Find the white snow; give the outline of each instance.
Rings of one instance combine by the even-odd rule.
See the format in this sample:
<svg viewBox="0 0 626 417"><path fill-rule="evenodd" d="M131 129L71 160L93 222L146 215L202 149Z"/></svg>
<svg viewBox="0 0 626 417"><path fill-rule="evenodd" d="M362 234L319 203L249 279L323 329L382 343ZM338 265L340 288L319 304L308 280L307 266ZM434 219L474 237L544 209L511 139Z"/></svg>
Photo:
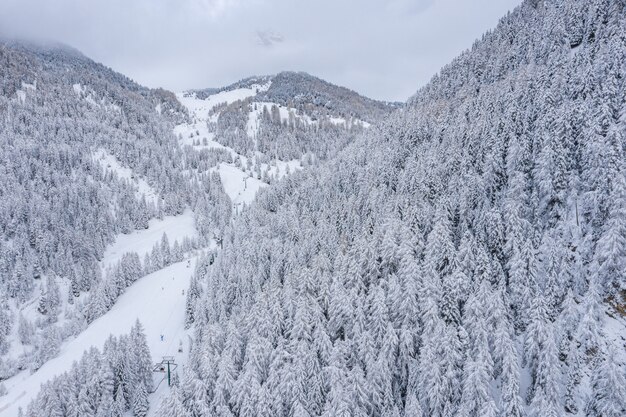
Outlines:
<svg viewBox="0 0 626 417"><path fill-rule="evenodd" d="M345 128L349 128L353 126L359 125L363 127L364 128L368 128L372 125L371 124L362 120L355 118L348 120L342 117L330 117L329 120L331 124L344 126Z"/></svg>
<svg viewBox="0 0 626 417"><path fill-rule="evenodd" d="M118 105L114 103L107 103L103 98L101 101L102 106L108 111L113 111L119 113L121 113L121 107Z"/></svg>
<svg viewBox="0 0 626 417"><path fill-rule="evenodd" d="M98 104L94 99L91 94L85 97L85 101L86 101L90 104L94 106L98 106Z"/></svg>
<svg viewBox="0 0 626 417"><path fill-rule="evenodd" d="M72 88L75 94L82 98L88 103L92 106L101 108L107 111L113 111L121 114L121 109L119 105L112 103L108 102L104 97L99 100L99 103L94 97L94 93L92 89L90 92L87 86L83 86L80 84L73 84Z"/></svg>
<svg viewBox="0 0 626 417"><path fill-rule="evenodd" d="M178 93L177 98L189 111L191 115L203 120L207 120L209 111L217 105L224 103L228 104L254 96L259 92L266 91L271 86L271 81L265 84L254 85L249 88L242 88L224 91L209 96L205 99L198 99L195 93Z"/></svg>
<svg viewBox="0 0 626 417"><path fill-rule="evenodd" d="M174 130L175 135L182 137L182 143L193 146L196 139L198 139L202 145L198 148L218 148L230 150L234 157L236 153L230 149L220 144L214 140L214 133L209 131L208 122L216 123L218 115L209 116L209 112L216 106L224 103L228 104L254 96L259 92L266 91L270 87L271 81L265 84L252 85L250 88L242 88L225 91L209 96L205 99L199 99L195 93L182 92L176 95L178 100L188 109L192 119L192 123L186 123L176 126ZM207 145L203 145L205 138L207 141Z"/></svg>
<svg viewBox="0 0 626 417"><path fill-rule="evenodd" d="M162 112L162 107L161 103L158 103L155 108L155 111L159 114L163 113Z"/></svg>
<svg viewBox="0 0 626 417"><path fill-rule="evenodd" d="M192 118L192 122L175 126L174 133L181 136L181 142L192 146L196 149L209 148L217 148L224 149L230 152L234 159L239 158L243 167L247 166L248 157L239 154L231 148L218 143L215 139L215 133L210 131L208 124L217 122L217 115L209 116L209 112L213 107L222 103L230 103L256 95L259 91L265 91L270 87L270 82L264 85L256 85L251 87L221 92L210 96L205 99L200 99L193 93L180 93L176 95L181 103L186 106ZM221 163L210 171L219 173L225 191L232 201L235 213L239 213L243 205L253 201L258 190L268 185L233 164ZM302 168L299 160L286 161L274 160L271 165L265 164L260 164L261 173L267 170L270 175L276 175L279 179L286 174L288 166L291 173ZM270 108L276 103L266 102L250 103L250 111L247 126L247 132L250 137L254 138L258 129L258 121L264 107ZM288 120L290 113L309 124L314 122L307 116L296 116L296 110L278 105L282 120ZM194 145L195 140L200 140L201 145ZM258 156L262 155L257 151Z"/></svg>
<svg viewBox="0 0 626 417"><path fill-rule="evenodd" d="M311 125L316 123L307 115L298 114L296 109L283 106L279 104L271 102L255 102L250 105L250 111L247 126L247 133L249 137L254 138L258 132L260 116L266 108L269 113L274 105L278 108L281 120L281 123L288 121L291 117L302 122L307 125Z"/></svg>
<svg viewBox="0 0 626 417"><path fill-rule="evenodd" d="M21 83L22 89L27 90L31 90L35 91L36 89L37 82L35 80L32 84L23 82Z"/></svg>
<svg viewBox="0 0 626 417"><path fill-rule="evenodd" d="M256 139L256 135L258 131L260 123L259 120L265 106L263 106L259 103L255 103L251 106L257 106L251 108L248 119L247 123L246 130L248 137L255 139L255 147L257 146Z"/></svg>
<svg viewBox="0 0 626 417"><path fill-rule="evenodd" d="M167 234L168 240L171 246L176 239L180 244L185 236L192 238L198 236L195 227L193 212L187 209L184 213L178 216L166 216L162 220L154 219L150 220L148 229L135 231L129 234L121 234L117 236L113 244L108 246L105 251L102 263L103 267L111 266L120 260L125 253L132 252L137 252L142 261L145 254L151 251L155 243L160 242L163 232Z"/></svg>
<svg viewBox="0 0 626 417"><path fill-rule="evenodd" d="M95 345L101 350L109 334L118 335L127 333L138 318L143 324L152 356L155 363L165 355L174 356L177 363L185 365L189 347L189 335L184 329L185 302L186 298L182 292L187 290L193 270L196 258L191 261L186 260L153 273L139 280L122 295L110 311L90 324L88 328L74 339L66 342L62 345L60 354L47 362L32 375L26 370L3 382L8 390L7 396L0 397L0 414L8 416L17 416L19 406L25 408L38 393L41 384L70 369L73 362L80 359L84 351ZM166 383L159 386L156 397L160 397L159 392L166 388ZM178 353L178 347L181 340L183 344L183 353ZM153 414L157 404L153 404L151 410ZM160 335L164 335L164 342L160 341Z"/></svg>
<svg viewBox="0 0 626 417"><path fill-rule="evenodd" d="M224 190L231 200L236 214L241 211L242 205L251 203L254 199L258 190L268 185L268 184L250 175L231 164L222 163L211 170L219 173ZM277 175L279 179L286 175L288 166L291 173L302 168L299 160L294 160L286 162L278 160L274 160L273 165L261 164L261 172L267 170L270 175ZM240 156L245 166L246 161L246 157Z"/></svg>
<svg viewBox="0 0 626 417"><path fill-rule="evenodd" d="M293 173L298 170L302 169L301 161L297 159L289 161L274 160L275 166L270 166L269 171L270 174L275 174L276 172L279 179L287 174L287 168L289 168L289 172Z"/></svg>
<svg viewBox="0 0 626 417"><path fill-rule="evenodd" d="M255 102L250 105L250 111L247 126L247 133L250 138L255 138L260 124L259 119L265 108L269 113L274 105L277 107L280 115L281 123L288 122L292 116L294 120L307 125L315 125L319 124L319 120L313 120L308 114L299 114L297 109L284 106L271 102ZM331 116L326 119L332 124L342 126L347 129L353 126L359 125L365 128L369 128L371 124L356 118L348 120L342 117Z"/></svg>
<svg viewBox="0 0 626 417"><path fill-rule="evenodd" d="M20 104L24 104L26 100L26 91L30 90L31 91L35 91L36 89L37 82L35 80L32 84L24 82L21 82L21 89L18 89L16 92L17 97Z"/></svg>
<svg viewBox="0 0 626 417"><path fill-rule="evenodd" d="M26 95L25 91L21 90L17 90L16 92L18 100L20 104L24 104L25 103Z"/></svg>
<svg viewBox="0 0 626 417"><path fill-rule="evenodd" d="M581 50L582 43L574 47L570 48L569 53L570 57L573 57L578 54Z"/></svg>
<svg viewBox="0 0 626 417"><path fill-rule="evenodd" d="M118 177L125 179L134 184L137 189L137 199L141 198L142 193L146 197L146 201L156 203L158 196L157 192L143 179L133 173L132 169L123 167L115 157L103 149L98 149L94 155L95 160L99 162L106 170L111 170L117 173Z"/></svg>
<svg viewBox="0 0 626 417"><path fill-rule="evenodd" d="M165 355L175 356L177 364L185 365L189 346L189 333L184 330L185 298L182 290L187 290L197 257L192 258L170 266L139 279L121 295L111 310L93 322L75 338L66 341L62 344L60 354L47 362L32 375L27 369L4 381L8 394L0 398L0 416L15 416L19 407L25 408L30 401L36 396L42 383L70 369L73 362L80 359L84 351L93 346L101 348L110 334L117 335L128 333L135 320L139 319L144 326L153 358L155 362ZM180 242L185 236L192 237L197 236L192 212L188 210L181 215L166 217L162 220L151 220L148 229L117 237L114 243L107 248L101 264L103 268L116 262L125 252L134 251L141 255L151 250L154 243L159 242L163 233L167 233L171 245L176 238ZM161 384L155 395L151 396L151 414L155 411L160 391L167 389L165 384ZM183 342L184 350L182 354L178 352L179 341ZM164 335L165 339L162 343L159 335ZM37 307L33 305L28 308L33 310Z"/></svg>
<svg viewBox="0 0 626 417"><path fill-rule="evenodd" d="M268 184L250 176L231 164L227 164L221 163L215 170L219 173L225 192L230 198L234 206L238 207L242 204L247 204L254 200L257 192L260 188Z"/></svg>
<svg viewBox="0 0 626 417"><path fill-rule="evenodd" d="M80 85L82 84L73 84L72 88L75 93L76 94L80 96L85 90L85 88Z"/></svg>
<svg viewBox="0 0 626 417"><path fill-rule="evenodd" d="M613 316L605 315L604 327L603 329L606 335L607 343L613 345L617 354L618 361L624 366L626 366L626 318L618 316L615 312Z"/></svg>

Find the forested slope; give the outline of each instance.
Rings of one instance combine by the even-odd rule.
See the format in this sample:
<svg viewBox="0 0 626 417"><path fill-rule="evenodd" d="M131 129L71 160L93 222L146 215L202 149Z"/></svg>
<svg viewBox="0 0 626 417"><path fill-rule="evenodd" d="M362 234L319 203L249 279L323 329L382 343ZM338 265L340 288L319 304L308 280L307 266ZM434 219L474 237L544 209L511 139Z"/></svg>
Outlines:
<svg viewBox="0 0 626 417"><path fill-rule="evenodd" d="M221 220L212 213L225 202L224 216L230 218L230 202L219 181L191 182L183 171L188 165L194 167L211 157L206 153L199 156L180 146L173 132L174 124L187 120L187 113L173 94L162 90L150 90L62 45L41 45L0 40L0 366L0 382L25 369L36 370L58 352L62 341L82 331L87 324L108 310L129 284L152 270L152 266L142 265L137 253L120 254L122 261L105 271L101 263L106 249L116 236L147 228L151 218L181 214L187 206L195 209L204 242ZM182 243L188 251L193 242L172 242L180 254Z"/></svg>
<svg viewBox="0 0 626 417"><path fill-rule="evenodd" d="M147 89L66 46L0 40L0 413L21 409L29 415L103 415L132 409L135 415L146 415L149 386L142 387L133 375L134 355L120 359L126 350L140 349L142 373L150 369L150 353L141 347L141 338L119 339L90 350L76 367L64 369L70 356L100 341L88 336L108 324L112 333L120 334L122 324L114 321L117 303L133 315L148 304L149 290L134 306L117 302L130 286L143 279L158 284L169 265L178 264L177 283L189 280L196 257L190 253L200 248L210 251L199 263L208 264L225 228L233 221L239 208L253 200L256 190L296 170L328 157L331 150L341 149L363 131L365 122L352 116L341 117L334 108L349 108L355 96L364 104L356 112L364 115L380 106L388 112L392 108L309 76L334 100L328 109L302 95L289 100L320 112L315 120L303 111L273 102L260 102L250 87L271 81L269 77L251 78L230 87L205 91L190 100L161 89ZM185 334L185 322L158 323L157 315L143 315L152 348L158 329L181 329L175 334ZM57 374L58 378L45 385L27 412L25 405L34 397L41 382ZM281 81L284 96L300 94L288 79ZM187 294L190 313L197 295L194 288ZM245 146L231 148L230 136L241 138ZM166 229L177 232L178 241L161 232ZM189 269L180 274L182 259L187 259ZM92 376L94 366L101 366L101 373ZM75 384L89 378L88 384ZM162 292L168 285L157 285ZM92 325L100 317L99 327ZM216 97L228 98L220 103Z"/></svg>
<svg viewBox="0 0 626 417"><path fill-rule="evenodd" d="M625 105L626 93L626 3L620 0L526 1L472 47L446 67L403 108L322 166L290 176L264 192L225 236L223 252L201 278L204 289L193 315L197 328L190 368L162 408L161 415L278 416L526 416L622 416L626 411L626 391L623 336L626 253Z"/></svg>
<svg viewBox="0 0 626 417"><path fill-rule="evenodd" d="M303 72L282 72L276 75L246 78L229 86L218 89L190 90L184 96L204 100L210 99L238 91L250 91L244 96L231 102L218 103L211 109L208 127L210 135L219 143L232 148L238 153L254 160L255 167L276 158L285 161L297 159L312 161L328 159L350 142L371 124L379 122L401 105L397 103L389 103L372 100L344 87L337 86Z"/></svg>

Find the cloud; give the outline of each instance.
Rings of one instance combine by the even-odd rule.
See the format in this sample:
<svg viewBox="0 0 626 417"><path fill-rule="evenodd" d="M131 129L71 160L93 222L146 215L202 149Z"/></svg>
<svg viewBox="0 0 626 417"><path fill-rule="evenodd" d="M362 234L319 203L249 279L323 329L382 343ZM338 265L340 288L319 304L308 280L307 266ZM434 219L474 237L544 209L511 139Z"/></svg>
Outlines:
<svg viewBox="0 0 626 417"><path fill-rule="evenodd" d="M101 62L147 86L160 86L173 90L225 85L250 75L270 74L285 70L303 70L377 99L405 100L424 84L441 68L484 32L497 24L498 19L522 0L367 0L19 0L0 0L0 28L8 36L46 38L70 44L95 60Z"/></svg>
<svg viewBox="0 0 626 417"><path fill-rule="evenodd" d="M237 0L186 0L188 4L194 5L198 8L200 12L211 18L217 18L228 10L238 6L241 3ZM181 2L185 4L185 1Z"/></svg>
<svg viewBox="0 0 626 417"><path fill-rule="evenodd" d="M391 0L387 3L389 8L397 13L402 13L415 14L422 13L435 4L435 0Z"/></svg>
<svg viewBox="0 0 626 417"><path fill-rule="evenodd" d="M257 44L266 47L270 47L276 44L284 41L284 37L279 33L269 30L257 30L256 34L257 38Z"/></svg>

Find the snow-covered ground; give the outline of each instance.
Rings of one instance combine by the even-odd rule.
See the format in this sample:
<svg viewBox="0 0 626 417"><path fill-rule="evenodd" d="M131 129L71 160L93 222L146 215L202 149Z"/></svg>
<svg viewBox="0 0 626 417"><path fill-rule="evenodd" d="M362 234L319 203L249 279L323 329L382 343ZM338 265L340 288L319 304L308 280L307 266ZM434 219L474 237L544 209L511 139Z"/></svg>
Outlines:
<svg viewBox="0 0 626 417"><path fill-rule="evenodd" d="M234 158L239 158L243 166L247 166L248 157L239 154L231 148L218 143L215 139L215 134L209 130L208 124L217 122L218 114L208 115L215 106L225 103L228 104L254 96L260 92L267 91L271 82L264 84L254 85L249 88L243 88L220 92L203 99L198 98L195 93L178 93L177 98L188 110L193 121L175 126L174 133L181 138L182 144L194 146L194 149L213 148L226 149ZM211 169L219 174L226 193L232 201L235 213L240 212L242 205L250 203L255 197L258 190L268 184L255 177L251 177L249 172L245 172L234 164L222 163ZM281 177L288 172L293 172L301 167L300 160L285 161L275 160L272 165L264 164L260 166L262 172L267 170L270 175ZM258 128L258 116L262 113L264 105L271 105L275 103L256 103L251 106L248 124L248 133L252 138ZM281 117L289 118L289 112L296 110L280 107ZM196 140L200 141L201 145L195 145ZM252 108L256 105L256 109Z"/></svg>
<svg viewBox="0 0 626 417"><path fill-rule="evenodd" d="M604 329L608 343L614 347L617 354L617 360L625 366L626 366L626 317L621 317L616 313L610 316L608 315L605 316Z"/></svg>
<svg viewBox="0 0 626 417"><path fill-rule="evenodd" d="M192 256L184 261L170 266L139 279L121 295L111 310L93 322L77 336L64 342L59 355L45 363L42 367L32 374L27 369L3 382L9 393L0 398L0 416L17 416L19 406L25 408L37 394L42 383L70 369L73 362L80 359L84 351L93 346L101 348L110 334L118 335L128 333L135 320L139 319L145 328L149 346L155 362L159 361L163 355L175 356L177 363L184 365L190 339L184 330L185 298L182 292L187 290L195 265L196 257ZM197 235L192 212L188 210L181 215L166 217L162 220L151 219L148 229L134 232L128 235L119 235L113 244L108 247L101 263L103 268L116 262L125 252L134 251L141 255L151 250L153 245L159 241L165 231L171 244L177 239L181 241L186 236L192 238ZM151 402L158 402L159 392L164 389L162 384L151 398ZM37 307L35 303L26 307L33 315ZM181 340L185 349L182 354L177 351ZM160 335L164 335L164 341L160 342ZM156 404L152 405L151 410L156 409Z"/></svg>
<svg viewBox="0 0 626 417"><path fill-rule="evenodd" d="M297 109L284 106L276 103L268 102L255 102L250 105L249 116L246 128L249 137L254 138L259 128L259 119L265 109L270 112L273 106L277 107L280 117L282 123L288 122L291 118L295 121L308 125L316 125L320 121L314 120L307 114L300 114ZM364 121L354 118L348 120L342 117L331 116L326 120L332 124L342 126L347 129L357 125L368 129L371 125Z"/></svg>
<svg viewBox="0 0 626 417"><path fill-rule="evenodd" d="M0 398L0 416L17 416L19 407L25 408L37 394L41 384L70 369L73 362L80 359L84 351L95 345L101 350L110 334L116 335L127 334L137 318L144 326L153 360L156 364L165 355L174 356L176 361L182 367L186 362L189 345L189 337L184 328L185 302L186 298L183 292L187 290L194 267L196 258L194 257L151 274L139 280L126 290L110 311L90 324L85 330L74 339L66 342L62 345L60 354L47 362L33 374L26 370L4 382L9 394ZM158 387L156 395L151 396L152 402L157 402L159 394L166 384L162 384ZM179 344L182 340L183 353L178 352ZM156 410L156 404L152 404L151 411ZM164 341L160 341L160 335L164 335Z"/></svg>
<svg viewBox="0 0 626 417"><path fill-rule="evenodd" d="M233 165L223 163L218 165L215 169L219 174L225 191L230 198L234 206L237 207L241 204L248 204L254 199L258 190L266 184L255 178L250 176Z"/></svg>
<svg viewBox="0 0 626 417"><path fill-rule="evenodd" d="M193 256L180 263L175 264L139 279L120 296L111 310L93 322L77 336L63 342L59 355L47 362L35 372L23 371L3 382L9 393L0 398L0 416L15 416L19 407L25 407L37 395L41 384L70 369L73 362L80 359L84 351L93 346L101 348L110 334L118 335L127 333L137 318L144 324L150 350L156 364L165 355L175 356L181 375L188 351L190 334L184 330L185 298L182 292L187 290L197 257ZM197 237L192 211L186 210L182 215L166 217L162 220L152 219L147 229L116 237L115 242L107 247L101 265L103 269L116 263L127 252L137 252L142 260L144 254L150 252L154 244L160 242L163 232L167 234L170 244L185 237ZM206 137L208 144L202 147L220 147L228 150L246 166L247 158L213 140L212 133L208 132L209 112L216 104L229 103L249 97L270 86L266 85L222 92L203 100L184 94L178 96L182 103L187 106L192 116L192 123L176 126L175 133L181 134L185 143ZM259 189L267 184L251 176L232 164L222 163L212 169L219 173L226 192L232 200L237 213L241 210L241 205L251 203ZM136 186L138 199L143 193L148 201L155 201L158 196L154 189L130 169L122 166L116 158L103 149L98 149L94 154L94 160ZM300 168L300 161L274 161L272 165L262 164L261 169L280 176ZM150 397L150 415L154 415L160 400L167 391L167 384L162 382ZM76 94L85 96L87 90L85 86L74 85ZM36 315L36 303L28 307L29 312ZM182 341L183 353L177 352ZM160 341L160 335L164 335L164 341Z"/></svg>
<svg viewBox="0 0 626 417"><path fill-rule="evenodd" d="M137 197L141 199L141 195L145 195L146 201L156 203L157 193L144 179L134 174L131 168L123 167L115 157L103 149L98 149L94 155L94 159L102 165L105 170L109 170L115 172L119 177L128 181L136 187L137 191Z"/></svg>
<svg viewBox="0 0 626 417"><path fill-rule="evenodd" d="M19 407L24 407L37 395L41 384L69 369L74 361L79 360L84 351L93 346L101 348L110 334L117 335L127 333L138 318L144 326L155 364L163 355L175 356L181 374L186 362L191 333L184 331L185 299L183 292L187 290L197 257L193 255L185 260L139 279L120 296L111 310L93 322L77 336L62 343L60 354L47 362L36 372L23 371L4 382L9 394L0 398L0 415L15 416ZM268 185L240 168L248 165L248 158L217 142L213 132L209 131L209 124L217 122L217 114L208 115L215 106L223 103L227 104L253 96L269 88L269 84L221 92L202 100L191 94L178 94L178 99L188 108L192 121L175 127L174 133L181 136L182 143L192 145L195 149L208 148L220 148L228 150L234 158L241 160L239 164L220 163L211 170L218 172L226 192L231 199L236 213L240 213L242 206L253 201L259 189ZM193 213L187 209L182 215L166 217L162 220L151 219L148 229L118 236L106 250L101 265L103 269L116 263L126 252L137 252L141 259L166 232L171 245L176 239L181 243L184 237L196 238ZM144 194L147 200L155 202L158 196L154 189L130 169L122 166L116 158L103 149L98 149L94 154L94 159L107 169L135 185L138 199ZM261 163L260 170L279 178L302 167L299 160L287 161L275 160L270 164ZM253 138L258 128L258 119L264 108L275 103L257 103L251 105L247 133ZM160 400L168 389L166 383L161 383L150 397L150 415L154 415ZM295 109L278 106L282 120L296 117L308 124L316 123L307 115L297 115ZM87 87L76 84L73 88L75 93L88 101L94 101ZM330 123L346 123L345 119L333 118ZM35 303L27 308L36 315ZM183 346L183 352L178 352L181 341ZM157 106L154 111L160 112L161 108ZM200 139L200 147L194 143Z"/></svg>
<svg viewBox="0 0 626 417"><path fill-rule="evenodd" d="M148 229L136 231L129 234L121 234L117 236L113 244L108 246L105 252L102 263L105 268L118 262L126 252L136 252L143 261L144 254L151 252L153 244L160 241L164 232L167 236L171 246L176 239L181 244L184 237L195 238L197 234L195 227L193 211L187 209L184 213L178 216L166 216L162 220L154 219L150 220Z"/></svg>
<svg viewBox="0 0 626 417"><path fill-rule="evenodd" d="M242 88L224 91L209 96L205 99L199 99L195 93L191 93L185 92L176 94L178 100L187 108L192 119L192 122L179 125L175 127L174 132L177 136L181 135L184 144L193 145L194 140L199 139L202 144L205 137L209 144L200 146L207 148L217 148L230 149L223 146L214 140L214 133L208 131L207 122L216 122L218 115L209 116L209 112L216 106L222 104L230 104L236 101L252 97L261 92L266 91L270 86L271 82L264 84L254 85L249 88Z"/></svg>

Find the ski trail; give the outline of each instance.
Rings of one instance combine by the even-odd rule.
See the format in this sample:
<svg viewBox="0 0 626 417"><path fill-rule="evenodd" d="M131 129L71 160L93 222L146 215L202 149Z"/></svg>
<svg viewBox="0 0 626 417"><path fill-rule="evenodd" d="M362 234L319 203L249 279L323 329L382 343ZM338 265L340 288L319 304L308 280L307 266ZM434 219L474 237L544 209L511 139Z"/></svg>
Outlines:
<svg viewBox="0 0 626 417"><path fill-rule="evenodd" d="M173 356L180 367L185 363L188 341L184 327L186 297L181 296L182 290L188 288L197 257L193 257L189 269L187 265L187 259L150 274L138 280L121 295L111 310L93 322L75 338L62 344L59 355L48 361L38 370L31 374L27 369L3 382L8 390L8 394L0 398L1 416L17 416L19 407L25 409L29 402L37 395L42 384L70 369L74 361L79 360L85 351L94 346L101 350L107 338L112 334L117 336L128 333L137 319L141 321L146 333L149 348L155 363L161 361L162 356ZM183 353L177 351L177 346L160 342L159 334L166 334L174 340L183 340ZM151 402L161 401L159 397L150 396ZM156 403L151 408L156 410Z"/></svg>

